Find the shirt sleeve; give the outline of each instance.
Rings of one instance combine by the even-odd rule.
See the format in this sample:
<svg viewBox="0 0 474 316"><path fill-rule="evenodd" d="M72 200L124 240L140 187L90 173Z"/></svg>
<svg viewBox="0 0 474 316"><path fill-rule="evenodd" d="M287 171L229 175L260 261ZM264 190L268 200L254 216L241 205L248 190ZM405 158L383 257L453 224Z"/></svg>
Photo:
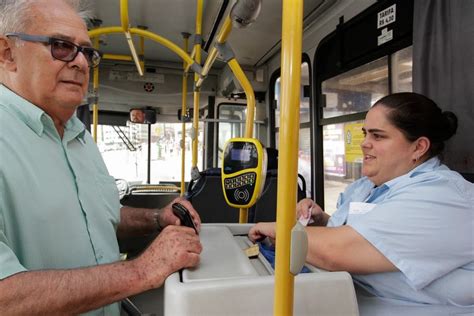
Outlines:
<svg viewBox="0 0 474 316"><path fill-rule="evenodd" d="M399 269L406 277L413 288L421 289L436 279L463 265L473 261L474 253L473 239L474 213L472 202L472 190L469 196L449 180L439 178L420 181L405 186L388 194L385 200L378 203L370 212L358 216L348 224L373 245Z"/></svg>
<svg viewBox="0 0 474 316"><path fill-rule="evenodd" d="M12 250L8 245L8 242L3 231L1 213L0 216L0 280L8 277L14 274L28 270L21 265L17 257Z"/></svg>

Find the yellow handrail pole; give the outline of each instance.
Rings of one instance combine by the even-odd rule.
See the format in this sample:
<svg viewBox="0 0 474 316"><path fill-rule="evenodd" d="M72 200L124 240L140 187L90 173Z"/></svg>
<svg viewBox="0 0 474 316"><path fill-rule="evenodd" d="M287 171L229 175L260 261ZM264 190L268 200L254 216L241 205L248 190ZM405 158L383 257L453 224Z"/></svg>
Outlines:
<svg viewBox="0 0 474 316"><path fill-rule="evenodd" d="M188 63L192 65L194 61L191 57L178 46L169 40L154 33L149 31L137 28L130 28L129 30L131 34L139 35L152 40L166 47L175 53ZM104 27L95 29L88 32L90 38L94 38L104 34L123 33L123 29L120 27L114 26L116 27Z"/></svg>
<svg viewBox="0 0 474 316"><path fill-rule="evenodd" d="M145 38L142 36L139 37L140 41L140 48L139 61L140 67L142 70L142 72L144 72L145 62L144 56L145 52Z"/></svg>
<svg viewBox="0 0 474 316"><path fill-rule="evenodd" d="M93 92L94 96L93 113L93 138L95 143L97 143L97 138L98 116L98 98L99 76L99 67L95 67L93 70ZM99 37L95 37L93 42L94 46L94 48L99 49Z"/></svg>
<svg viewBox="0 0 474 316"><path fill-rule="evenodd" d="M120 16L121 24L123 32L125 32L129 30L129 25L130 25L129 21L128 10L128 0L120 0Z"/></svg>
<svg viewBox="0 0 474 316"><path fill-rule="evenodd" d="M281 73L281 102L280 123L278 180L277 189L276 260L274 308L274 315L293 315L294 276L290 272L290 256L291 230L295 223L295 213L297 182L297 161L299 129L300 88L301 72L302 36L303 6L303 0L283 0L282 21Z"/></svg>
<svg viewBox="0 0 474 316"><path fill-rule="evenodd" d="M194 46L191 52L190 56L194 61L195 53L195 48ZM186 73L189 72L189 68L191 67L191 64L187 64L184 70Z"/></svg>
<svg viewBox="0 0 474 316"><path fill-rule="evenodd" d="M218 54L218 49L215 45L209 53L202 70L201 76L196 84L197 87L200 87L216 59ZM232 21L230 17L231 16L227 16L221 28L217 37L217 43L222 44L226 41L232 29Z"/></svg>
<svg viewBox="0 0 474 316"><path fill-rule="evenodd" d="M235 58L228 61L228 65L232 71L234 75L244 90L247 100L247 113L246 122L245 137L249 138L253 138L253 131L255 112L255 94L252 86L239 64ZM248 209L244 208L240 208L239 217L239 223L248 223Z"/></svg>
<svg viewBox="0 0 474 316"><path fill-rule="evenodd" d="M127 55L109 54L104 54L103 57L103 59L114 60L128 61L132 61L132 57Z"/></svg>
<svg viewBox="0 0 474 316"><path fill-rule="evenodd" d="M192 152L192 167L193 169L197 168L197 163L198 143L199 121L199 110L200 94L199 89L194 89L194 97L193 120L193 129ZM201 38L202 26L203 0L197 0L196 25L196 29L195 36L200 39ZM195 50L195 61L199 66L201 63L201 40L195 42L194 46ZM196 83L199 79L199 74L195 73L194 80Z"/></svg>
<svg viewBox="0 0 474 316"><path fill-rule="evenodd" d="M136 66L140 76L143 76L143 72L133 41L130 31L129 27L128 8L128 0L121 0L120 3L120 9L121 25L128 44L130 49L133 60Z"/></svg>
<svg viewBox="0 0 474 316"><path fill-rule="evenodd" d="M182 107L181 111L182 127L181 153L181 191L180 196L184 196L185 188L185 157L186 141L185 143L186 137L186 123L184 117L186 113L187 107L187 73L184 71L183 73L182 84L183 88L182 89ZM189 33L182 33L184 41L184 49L186 53L188 51ZM187 63L183 60L183 70L187 68Z"/></svg>

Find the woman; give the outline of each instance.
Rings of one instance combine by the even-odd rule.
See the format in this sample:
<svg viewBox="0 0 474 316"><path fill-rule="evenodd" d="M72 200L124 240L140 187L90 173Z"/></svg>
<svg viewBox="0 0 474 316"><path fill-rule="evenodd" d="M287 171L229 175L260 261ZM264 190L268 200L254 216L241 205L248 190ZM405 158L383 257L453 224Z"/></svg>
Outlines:
<svg viewBox="0 0 474 316"><path fill-rule="evenodd" d="M443 112L432 100L415 93L398 93L381 98L367 114L363 129L365 138L361 146L364 155L362 173L365 177L354 182L340 196L337 210L331 218L309 199L302 200L297 207L298 215L309 216L309 209L316 225L325 227L307 227L309 246L307 261L313 265L331 271L343 270L351 273L356 283L375 296L413 303L463 306L470 310L474 305L473 229L474 225L474 185L465 180L458 174L440 163L439 156L443 150L445 141L455 134L457 127L457 117L451 112ZM265 236L275 238L275 223L259 223L250 230L249 236L253 241Z"/></svg>

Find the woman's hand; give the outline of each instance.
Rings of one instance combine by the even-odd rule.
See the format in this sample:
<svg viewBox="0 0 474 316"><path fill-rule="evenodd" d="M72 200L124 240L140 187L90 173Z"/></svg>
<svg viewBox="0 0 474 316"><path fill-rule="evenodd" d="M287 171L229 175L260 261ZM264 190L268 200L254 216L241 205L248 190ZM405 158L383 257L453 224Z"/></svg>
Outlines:
<svg viewBox="0 0 474 316"><path fill-rule="evenodd" d="M276 237L275 222L260 222L262 223L258 223L251 228L248 234L248 237L254 242L258 240L263 238L268 237L273 241L274 241Z"/></svg>
<svg viewBox="0 0 474 316"><path fill-rule="evenodd" d="M311 217L313 221L312 225L317 226L326 226L327 222L330 216L324 212L321 207L312 200L308 198L305 198L298 203L296 209L296 216L298 220L301 216L306 219Z"/></svg>

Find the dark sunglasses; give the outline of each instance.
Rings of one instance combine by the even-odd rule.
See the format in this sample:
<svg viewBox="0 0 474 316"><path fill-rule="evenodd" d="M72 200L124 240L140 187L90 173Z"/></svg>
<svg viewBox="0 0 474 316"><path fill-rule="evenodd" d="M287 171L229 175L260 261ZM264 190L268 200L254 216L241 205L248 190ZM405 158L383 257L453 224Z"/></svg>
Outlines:
<svg viewBox="0 0 474 316"><path fill-rule="evenodd" d="M79 52L82 52L88 62L89 67L93 68L98 66L101 60L102 56L101 52L91 47L86 47L77 45L69 41L52 37L31 35L20 33L8 33L4 36L11 37L16 37L22 40L32 42L38 42L46 44L51 46L51 53L52 57L58 60L66 62L70 62L75 59Z"/></svg>

